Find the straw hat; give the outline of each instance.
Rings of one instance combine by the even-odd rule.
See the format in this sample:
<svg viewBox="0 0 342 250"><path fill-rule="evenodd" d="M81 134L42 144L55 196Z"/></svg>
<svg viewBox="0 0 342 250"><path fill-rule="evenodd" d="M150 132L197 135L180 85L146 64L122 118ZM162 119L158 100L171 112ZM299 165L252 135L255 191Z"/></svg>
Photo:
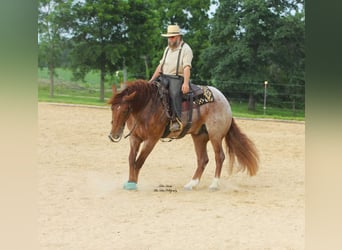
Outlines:
<svg viewBox="0 0 342 250"><path fill-rule="evenodd" d="M163 37L168 37L180 35L183 35L180 30L180 27L177 25L169 25L167 29L167 34L162 34Z"/></svg>

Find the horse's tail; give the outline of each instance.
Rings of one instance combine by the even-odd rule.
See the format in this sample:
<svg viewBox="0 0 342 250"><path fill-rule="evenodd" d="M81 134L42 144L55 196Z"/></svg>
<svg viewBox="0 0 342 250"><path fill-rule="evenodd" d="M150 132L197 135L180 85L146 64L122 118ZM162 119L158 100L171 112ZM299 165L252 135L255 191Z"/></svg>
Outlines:
<svg viewBox="0 0 342 250"><path fill-rule="evenodd" d="M240 166L240 171L243 171L247 169L247 171L250 176L254 176L258 170L258 164L259 158L257 150L253 142L243 133L241 131L233 119L232 118L231 126L228 132L225 137L226 144L228 149L229 159L229 174L232 173L235 160L235 156L236 157Z"/></svg>

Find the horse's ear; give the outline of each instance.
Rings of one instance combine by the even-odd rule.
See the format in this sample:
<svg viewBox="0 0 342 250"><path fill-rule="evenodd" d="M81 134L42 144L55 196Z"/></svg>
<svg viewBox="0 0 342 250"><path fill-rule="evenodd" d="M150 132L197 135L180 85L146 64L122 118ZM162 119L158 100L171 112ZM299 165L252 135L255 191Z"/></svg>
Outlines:
<svg viewBox="0 0 342 250"><path fill-rule="evenodd" d="M112 92L114 96L117 92L117 89L115 84L113 84L112 87Z"/></svg>
<svg viewBox="0 0 342 250"><path fill-rule="evenodd" d="M136 91L132 92L132 93L128 95L123 97L123 101L128 101L132 100L135 96L136 95Z"/></svg>

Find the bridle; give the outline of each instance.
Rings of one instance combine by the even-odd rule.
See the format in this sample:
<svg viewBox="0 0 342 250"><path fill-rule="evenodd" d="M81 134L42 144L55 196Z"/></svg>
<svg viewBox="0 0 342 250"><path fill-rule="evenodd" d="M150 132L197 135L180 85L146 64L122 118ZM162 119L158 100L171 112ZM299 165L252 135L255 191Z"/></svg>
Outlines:
<svg viewBox="0 0 342 250"><path fill-rule="evenodd" d="M130 103L128 106L128 109L124 111L124 118L123 120L125 121L123 125L124 126L126 121L132 110ZM112 104L111 108L112 112L114 110L114 106L116 105ZM119 104L118 109L120 106ZM113 124L113 121L112 122Z"/></svg>
<svg viewBox="0 0 342 250"><path fill-rule="evenodd" d="M129 116L130 115L132 110L131 105L128 105L128 107L124 112L124 117L123 119L124 121L121 127L120 126L120 130L124 131L123 130L124 128L127 120ZM120 135L121 136L117 139L112 140L114 139L113 138L110 134L109 138L114 142L118 142L120 141L122 136ZM127 135L123 138L127 138L133 131L136 125L136 123L133 128L128 135ZM114 110L114 106L116 105L112 104L111 108L112 112ZM111 124L113 124L113 120L112 119ZM118 109L120 106L120 105L116 108Z"/></svg>

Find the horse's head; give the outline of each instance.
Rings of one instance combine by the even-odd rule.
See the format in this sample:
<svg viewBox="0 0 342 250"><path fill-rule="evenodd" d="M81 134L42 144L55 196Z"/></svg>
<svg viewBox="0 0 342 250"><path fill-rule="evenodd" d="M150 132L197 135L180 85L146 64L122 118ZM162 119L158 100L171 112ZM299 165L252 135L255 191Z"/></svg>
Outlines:
<svg viewBox="0 0 342 250"><path fill-rule="evenodd" d="M125 124L131 113L132 108L131 107L131 101L134 97L136 94L136 92L132 92L134 93L124 95L120 95L120 94L113 96L113 98L108 102L112 104L111 108L112 112L112 123L111 121L112 126L111 131L108 137L113 142L118 142L121 140L123 133L125 125Z"/></svg>

